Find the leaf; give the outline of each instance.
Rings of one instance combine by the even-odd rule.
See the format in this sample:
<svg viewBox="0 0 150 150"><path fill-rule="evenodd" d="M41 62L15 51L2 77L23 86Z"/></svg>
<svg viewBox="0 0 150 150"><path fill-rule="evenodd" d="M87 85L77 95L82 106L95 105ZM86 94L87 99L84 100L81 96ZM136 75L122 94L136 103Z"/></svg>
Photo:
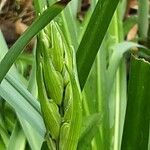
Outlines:
<svg viewBox="0 0 150 150"><path fill-rule="evenodd" d="M24 150L25 148L26 143L26 139L23 132L18 123L17 124L16 122L15 127L10 138L10 140L7 146L8 146L7 149L8 150L13 150L11 149L15 150L18 150L19 147L19 150Z"/></svg>
<svg viewBox="0 0 150 150"><path fill-rule="evenodd" d="M111 48L114 50L109 62L109 65L107 71L108 88L112 88L115 78L116 73L122 58L125 52L126 52L132 48L138 47L140 48L144 48L144 47L138 44L131 42L124 42L117 44ZM110 89L106 90L110 92Z"/></svg>
<svg viewBox="0 0 150 150"><path fill-rule="evenodd" d="M25 87L24 85L19 82L22 78L20 80L20 76L18 76L18 73L15 67L13 66L14 67L10 69L10 73L13 74L13 75L12 75L8 74L6 78L9 80L10 84L15 90L17 92L22 95L25 99L27 101L39 112L40 112L40 106L38 101L29 93ZM35 129L33 125L29 124L30 123L26 121L24 117L21 117L19 113L17 113L18 118L21 124L27 139L29 143L31 148L34 150L39 150L42 144L44 137L43 137L39 134L38 130ZM8 50L7 46L1 33L0 31L0 39L1 43L0 50L0 59L3 57ZM11 106L15 108L18 106L12 105ZM24 107L24 104L21 106ZM13 76L14 76L16 77L14 78ZM10 100L14 101L11 99L10 99ZM8 95L10 94L9 92ZM13 101L12 103L14 104ZM7 99L6 100L7 102ZM44 136L44 133L43 134Z"/></svg>
<svg viewBox="0 0 150 150"><path fill-rule="evenodd" d="M0 137L0 148L1 150L5 150L6 149L4 144L1 138L1 135Z"/></svg>
<svg viewBox="0 0 150 150"><path fill-rule="evenodd" d="M34 0L34 7L36 11L36 13L38 16L40 12L41 14L44 10L47 2L46 1L48 0L41 0L43 1L39 0Z"/></svg>
<svg viewBox="0 0 150 150"><path fill-rule="evenodd" d="M42 145L41 150L46 150L47 149L48 150L47 141L44 141Z"/></svg>
<svg viewBox="0 0 150 150"><path fill-rule="evenodd" d="M141 39L142 40L146 40L146 38L149 38L147 36L149 28L149 0L139 0L138 3L138 34Z"/></svg>
<svg viewBox="0 0 150 150"><path fill-rule="evenodd" d="M33 108L35 108L36 111L40 114L41 114L40 108L40 104L39 103L31 94L25 87L25 86L18 81L17 82L17 78L15 78L12 74L8 73L8 76L7 74L6 79L16 90L17 91L29 102L27 103L30 103Z"/></svg>
<svg viewBox="0 0 150 150"><path fill-rule="evenodd" d="M28 54L24 53L26 54L21 54L18 59L19 60L23 61L24 62L29 65L31 65L33 62L33 56L30 54Z"/></svg>
<svg viewBox="0 0 150 150"><path fill-rule="evenodd" d="M140 59L133 57L132 56L131 63L130 72L129 76L128 95L127 107L126 112L124 128L122 143L121 150L138 150L136 149L142 150L146 150L148 149L149 129L150 121L149 123L150 115L150 110L149 112L150 104L150 100L149 102L150 94L149 90L150 86L150 63L144 60L145 59Z"/></svg>
<svg viewBox="0 0 150 150"><path fill-rule="evenodd" d="M76 57L77 57L77 66L81 88L83 88L88 76L95 58L103 40L110 22L118 3L119 3L119 0L99 0L93 13L91 18L84 35L78 49Z"/></svg>
<svg viewBox="0 0 150 150"><path fill-rule="evenodd" d="M42 143L44 139L37 131L33 126L30 126L32 125L28 123L30 122L28 122L18 114L17 115L18 117L20 122L25 135L32 150L40 150L41 148Z"/></svg>
<svg viewBox="0 0 150 150"><path fill-rule="evenodd" d="M80 150L90 150L89 147L90 149L90 145L92 140L96 134L98 132L101 119L101 115L99 113L95 113L97 114L94 114L90 116L85 118L85 122L84 120L83 123L81 135L79 140L78 147L77 149Z"/></svg>
<svg viewBox="0 0 150 150"><path fill-rule="evenodd" d="M9 70L12 65L15 61L19 55L34 36L48 24L50 24L48 23L61 12L67 4L69 2L65 2L61 1L56 3L43 12L32 24L22 35L15 43L10 49L0 63L0 82L1 82Z"/></svg>
<svg viewBox="0 0 150 150"><path fill-rule="evenodd" d="M30 103L17 91L15 89L7 80L3 80L2 84L0 84L0 96L6 100L15 110L23 118L30 123L35 130L43 137L44 137L45 132L45 128L42 117L41 116L35 109L36 108L32 107Z"/></svg>
<svg viewBox="0 0 150 150"><path fill-rule="evenodd" d="M9 135L5 129L0 125L0 137L2 138L3 142L5 145L6 147L9 141Z"/></svg>

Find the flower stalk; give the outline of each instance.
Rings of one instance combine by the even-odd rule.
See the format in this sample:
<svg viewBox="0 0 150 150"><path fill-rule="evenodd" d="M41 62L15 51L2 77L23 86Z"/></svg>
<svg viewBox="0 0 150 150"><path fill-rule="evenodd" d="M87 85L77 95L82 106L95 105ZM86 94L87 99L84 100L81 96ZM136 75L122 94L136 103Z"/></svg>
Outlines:
<svg viewBox="0 0 150 150"><path fill-rule="evenodd" d="M39 33L37 41L37 52L36 56L37 60L37 78L38 90L42 113L44 121L47 131L46 135L50 135L46 138L48 147L58 150L76 150L80 133L82 115L81 102L81 93L80 89L78 85L78 81L75 64L74 52L67 44L65 40L57 23L52 21L48 26Z"/></svg>

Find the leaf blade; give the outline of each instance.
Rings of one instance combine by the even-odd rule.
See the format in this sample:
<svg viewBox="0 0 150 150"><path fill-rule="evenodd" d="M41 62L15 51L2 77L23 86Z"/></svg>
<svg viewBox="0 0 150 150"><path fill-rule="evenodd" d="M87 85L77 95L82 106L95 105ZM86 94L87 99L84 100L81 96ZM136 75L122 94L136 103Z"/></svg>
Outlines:
<svg viewBox="0 0 150 150"><path fill-rule="evenodd" d="M149 121L150 115L149 111L150 103L149 99L150 95L149 89L150 81L150 76L149 78L150 70L150 64L143 59L139 59L134 57L132 57L129 79L128 96L127 107L123 134L122 145L121 150L131 150L129 149L135 150L139 149L146 150L148 149L149 128L150 123Z"/></svg>
<svg viewBox="0 0 150 150"><path fill-rule="evenodd" d="M93 13L91 18L84 35L82 40L79 46L76 57L77 57L77 66L81 88L83 88L89 73L92 65L94 61L96 56L104 37L110 22L118 3L119 3L119 0L113 0L115 1L107 0L99 0ZM93 25L95 25L94 27L93 29Z"/></svg>

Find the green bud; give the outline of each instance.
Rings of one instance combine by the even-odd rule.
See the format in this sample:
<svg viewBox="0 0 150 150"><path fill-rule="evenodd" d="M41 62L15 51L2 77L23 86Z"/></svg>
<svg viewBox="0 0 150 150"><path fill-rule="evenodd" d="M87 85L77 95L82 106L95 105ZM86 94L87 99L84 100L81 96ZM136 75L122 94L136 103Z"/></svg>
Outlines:
<svg viewBox="0 0 150 150"><path fill-rule="evenodd" d="M47 37L47 33L46 35L43 29L40 33L40 37L42 38L40 38L45 47L46 48L50 48L50 41L48 35Z"/></svg>
<svg viewBox="0 0 150 150"><path fill-rule="evenodd" d="M58 110L55 105L54 105L52 101L50 103L47 97L46 91L44 83L42 67L41 63L40 63L37 69L37 82L38 86L39 96L41 107L41 109L43 117L45 123L46 129L50 132L52 139L58 139L60 127L61 120L59 114Z"/></svg>
<svg viewBox="0 0 150 150"><path fill-rule="evenodd" d="M61 104L63 97L63 92L64 88L63 79L59 72L56 71L49 57L47 61L47 59L44 59L43 65L44 73L44 79L46 87L47 93L47 94L49 98L54 100L56 104L61 105Z"/></svg>
<svg viewBox="0 0 150 150"><path fill-rule="evenodd" d="M65 64L70 72L74 71L73 70L73 59L72 48L68 46L68 45L64 39L64 44L63 45L65 52Z"/></svg>
<svg viewBox="0 0 150 150"><path fill-rule="evenodd" d="M57 71L62 72L62 71L64 64L64 50L62 36L60 33L59 27L58 27L57 23L51 22L50 26L51 30L50 29L51 33L51 40L52 46L50 50L50 55L52 59L52 62L54 66Z"/></svg>
<svg viewBox="0 0 150 150"><path fill-rule="evenodd" d="M64 147L65 149L64 145L65 146L67 142L66 140L68 139L70 127L70 124L66 123L63 123L62 127L61 125L60 134L59 146L59 150L65 150Z"/></svg>
<svg viewBox="0 0 150 150"><path fill-rule="evenodd" d="M73 73L69 72L69 70L67 67L68 71L68 72L70 76L70 80L73 96L72 104L71 115L71 119L69 123L70 124L70 128L68 138L67 138L65 143L64 144L63 148L65 149L63 150L76 150L77 148L77 146L80 134L81 124L82 117L81 100L81 92L76 78Z"/></svg>
<svg viewBox="0 0 150 150"><path fill-rule="evenodd" d="M50 106L53 113L53 114L60 124L61 122L61 116L60 115L58 105L57 107L56 102L55 104L53 100L50 100L49 103Z"/></svg>
<svg viewBox="0 0 150 150"><path fill-rule="evenodd" d="M66 66L64 66L62 73L63 78L64 82L64 86L67 86L68 82L69 84L70 79L69 75L66 69Z"/></svg>
<svg viewBox="0 0 150 150"><path fill-rule="evenodd" d="M66 122L70 122L72 114L73 104L73 97L72 93L73 95L71 85L69 82L67 86L66 86L64 99L63 103L64 109L64 121Z"/></svg>

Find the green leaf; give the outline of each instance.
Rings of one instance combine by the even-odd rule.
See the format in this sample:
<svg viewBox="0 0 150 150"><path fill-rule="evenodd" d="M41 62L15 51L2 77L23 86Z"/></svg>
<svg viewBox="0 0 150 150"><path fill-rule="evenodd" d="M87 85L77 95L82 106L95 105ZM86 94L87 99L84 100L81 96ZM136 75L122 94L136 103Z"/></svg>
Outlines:
<svg viewBox="0 0 150 150"><path fill-rule="evenodd" d="M119 0L99 0L93 13L91 18L84 35L82 40L79 46L77 53L77 66L81 88L83 88L94 61L101 44L105 35L110 22L118 3L119 3Z"/></svg>
<svg viewBox="0 0 150 150"><path fill-rule="evenodd" d="M149 123L150 115L150 110L149 112L150 104L150 100L149 102L150 94L149 90L150 86L150 63L144 60L145 59L140 59L133 57L132 56L130 71L129 80L128 93L128 97L126 114L124 128L121 150L147 150L148 148L149 129L150 121Z"/></svg>
<svg viewBox="0 0 150 150"><path fill-rule="evenodd" d="M83 123L81 135L79 140L78 147L77 149L80 150L90 150L90 148L91 142L97 132L98 132L101 119L101 115L97 113L85 118L85 122L84 120Z"/></svg>
<svg viewBox="0 0 150 150"><path fill-rule="evenodd" d="M24 53L26 54L21 54L18 59L19 60L24 62L29 65L31 65L33 62L33 56L30 54L28 54Z"/></svg>
<svg viewBox="0 0 150 150"><path fill-rule="evenodd" d="M1 150L5 150L6 149L4 144L1 138L1 135L0 137L0 148Z"/></svg>
<svg viewBox="0 0 150 150"><path fill-rule="evenodd" d="M9 81L12 84L10 84L15 90L17 92L22 95L25 99L27 101L38 111L36 112L40 112L40 107L39 103L27 90L25 86L19 82L22 78L20 80L20 75L19 77L16 69L13 65L13 68L10 69L10 71L13 75L8 74L6 77ZM29 143L31 148L34 150L39 150L42 144L44 137L44 131L43 133L43 137L39 134L38 130L35 129L33 125L30 124L30 122L26 121L24 117L21 117L19 113L17 113L18 118L21 124L24 131L26 137ZM6 43L4 40L4 39L0 31L0 39L1 43L0 50L0 58L1 60L3 55L4 56L8 50ZM16 108L16 106L15 105L11 105L12 107ZM12 77L14 76L18 78L16 78ZM32 86L28 88L31 89ZM24 104L21 106L24 107ZM12 98L11 100L13 101ZM8 94L10 94L9 92Z"/></svg>
<svg viewBox="0 0 150 150"><path fill-rule="evenodd" d="M30 126L32 125L28 123L30 122L28 122L18 114L17 115L18 117L20 122L25 135L32 150L40 150L41 148L42 143L44 139L37 131L33 126Z"/></svg>
<svg viewBox="0 0 150 150"><path fill-rule="evenodd" d="M46 5L46 0L41 0L43 1L39 0L34 0L34 7L36 11L36 13L38 16L40 12L41 14L44 10Z"/></svg>
<svg viewBox="0 0 150 150"><path fill-rule="evenodd" d="M2 139L4 144L5 144L6 147L9 141L9 135L5 129L0 125L0 135Z"/></svg>
<svg viewBox="0 0 150 150"><path fill-rule="evenodd" d="M12 74L8 73L7 77L6 75L6 79L13 87L14 89L15 87L16 91L18 91L28 102L29 103L30 103L33 108L35 108L36 111L40 114L41 114L40 108L40 104L39 103L31 94L26 88L25 86L18 81L17 82L17 78L15 78Z"/></svg>
<svg viewBox="0 0 150 150"><path fill-rule="evenodd" d="M26 143L26 139L22 130L19 125L19 123L16 123L14 129L10 138L10 140L7 146L8 146L7 149L8 150L13 150L11 149L16 150L18 150L19 147L19 150L24 150L25 148Z"/></svg>
<svg viewBox="0 0 150 150"><path fill-rule="evenodd" d="M93 133L92 132L91 130L96 127L100 125L100 121L102 121L102 117L101 117L100 113L97 113L93 114L84 118L83 117L83 122L81 132L82 130L80 137L80 141L85 138L87 138L87 134L89 137L89 133Z"/></svg>
<svg viewBox="0 0 150 150"><path fill-rule="evenodd" d="M61 14L63 26L63 28L62 28L64 32L63 32L66 39L69 43L69 45L73 45L74 49L77 50L78 44L77 30L76 23L76 16L73 16L73 7L75 7L75 3L77 2L72 0L69 4L64 10Z"/></svg>
<svg viewBox="0 0 150 150"><path fill-rule="evenodd" d="M149 10L150 12L149 4L149 0L138 0L139 7L138 8L138 29L139 37L142 39L140 40L144 40L145 41L147 37L149 26Z"/></svg>
<svg viewBox="0 0 150 150"><path fill-rule="evenodd" d="M33 23L23 34L15 43L10 49L0 63L0 82L1 82L9 70L12 65L15 61L19 55L34 36L48 24L50 24L48 23L61 12L67 4L69 2L65 2L61 1L56 3L43 12Z"/></svg>
<svg viewBox="0 0 150 150"><path fill-rule="evenodd" d="M131 42L124 42L117 44L111 48L114 50L112 55L109 61L109 65L107 70L108 88L112 88L115 78L116 73L120 63L123 57L124 53L128 51L132 48L138 47L143 48L144 48L144 47L138 44ZM109 92L110 92L110 89L106 90Z"/></svg>
<svg viewBox="0 0 150 150"><path fill-rule="evenodd" d="M41 150L48 150L47 142L45 140L42 145Z"/></svg>
<svg viewBox="0 0 150 150"><path fill-rule="evenodd" d="M3 80L2 84L0 84L0 96L3 98L14 108L16 112L32 125L33 129L34 127L38 133L43 137L44 137L45 132L45 128L42 117L41 116L29 102L15 89L11 84L11 83L6 80Z"/></svg>

